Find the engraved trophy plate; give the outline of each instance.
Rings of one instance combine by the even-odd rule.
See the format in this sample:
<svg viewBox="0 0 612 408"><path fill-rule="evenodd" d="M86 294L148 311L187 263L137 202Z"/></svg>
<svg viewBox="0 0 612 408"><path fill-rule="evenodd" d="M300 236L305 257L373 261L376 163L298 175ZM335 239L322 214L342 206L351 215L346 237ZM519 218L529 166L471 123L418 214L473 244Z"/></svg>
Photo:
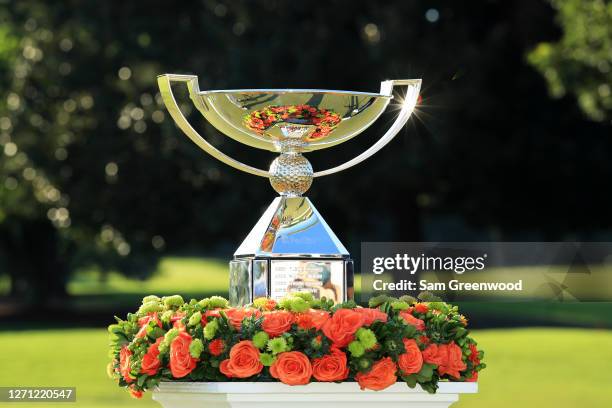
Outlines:
<svg viewBox="0 0 612 408"><path fill-rule="evenodd" d="M217 159L237 169L256 175L269 178L271 185L281 195L274 200L234 254L234 260L230 262L230 302L234 305L248 304L258 297L281 298L291 291L308 291L318 298L325 297L337 303L353 298L353 263L347 251L308 198L302 196L310 187L314 178L335 173L351 167L370 157L392 140L403 127L415 108L421 84L419 79L382 81L379 93L326 90L262 89L199 91L197 76L166 74L157 77L162 99L175 122L194 143ZM227 136L249 146L280 153L267 171L244 164L224 154L202 137L189 123L180 110L172 92L171 82L186 82L192 101L200 113L218 130ZM368 149L356 157L338 166L326 170L315 172L303 153L335 146L363 132L383 113L393 98L394 86L405 86L406 91L399 101L400 110L388 131Z"/></svg>

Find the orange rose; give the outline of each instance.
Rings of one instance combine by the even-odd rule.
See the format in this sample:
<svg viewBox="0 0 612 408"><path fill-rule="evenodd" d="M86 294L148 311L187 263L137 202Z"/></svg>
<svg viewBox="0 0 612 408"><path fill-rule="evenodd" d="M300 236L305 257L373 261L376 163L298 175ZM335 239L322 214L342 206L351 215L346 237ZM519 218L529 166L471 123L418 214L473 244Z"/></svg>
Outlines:
<svg viewBox="0 0 612 408"><path fill-rule="evenodd" d="M323 333L338 347L344 347L354 340L354 334L363 324L364 319L362 315L350 309L338 309L330 319L326 321L322 328Z"/></svg>
<svg viewBox="0 0 612 408"><path fill-rule="evenodd" d="M415 317L410 313L407 311L403 311L398 314L404 319L404 321L407 323L414 326L415 327L420 331L424 331L425 329L425 325L424 321Z"/></svg>
<svg viewBox="0 0 612 408"><path fill-rule="evenodd" d="M346 379L349 373L349 369L347 366L347 358L345 353L336 348L332 348L329 354L320 358L315 359L313 362L313 375L318 381L329 382L341 381Z"/></svg>
<svg viewBox="0 0 612 408"><path fill-rule="evenodd" d="M436 344L430 344L422 353L423 359L425 363L434 364L440 366L445 360L445 355L441 351L440 347Z"/></svg>
<svg viewBox="0 0 612 408"><path fill-rule="evenodd" d="M209 344L208 348L210 353L214 356L219 356L225 350L225 346L224 342L220 339L215 339Z"/></svg>
<svg viewBox="0 0 612 408"><path fill-rule="evenodd" d="M403 342L406 352L399 356L398 363L399 368L402 373L406 375L417 373L421 370L423 363L423 357L419 348L415 340L413 339L403 339Z"/></svg>
<svg viewBox="0 0 612 408"><path fill-rule="evenodd" d="M229 378L246 378L262 372L263 366L259 359L259 350L253 345L252 341L244 340L234 345L230 351L229 359L223 360L221 363L219 368L221 372Z"/></svg>
<svg viewBox="0 0 612 408"><path fill-rule="evenodd" d="M424 314L428 312L429 308L427 304L423 303L417 303L414 307L414 309L416 312Z"/></svg>
<svg viewBox="0 0 612 408"><path fill-rule="evenodd" d="M133 398L137 399L141 399L143 395L143 391L140 390L136 390L133 386L130 386L130 394Z"/></svg>
<svg viewBox="0 0 612 408"><path fill-rule="evenodd" d="M231 324L237 331L241 330L241 325L244 318L253 316L257 317L261 317L261 310L256 309L237 308L239 309L229 309L225 311L225 313Z"/></svg>
<svg viewBox="0 0 612 408"><path fill-rule="evenodd" d="M328 312L321 310L311 309L305 313L301 313L296 316L296 322L299 327L306 330L313 329L320 330L326 321L330 318Z"/></svg>
<svg viewBox="0 0 612 408"><path fill-rule="evenodd" d="M290 330L291 326L294 322L294 317L292 313L288 311L277 311L273 312L264 313L263 318L262 329L271 337L276 337Z"/></svg>
<svg viewBox="0 0 612 408"><path fill-rule="evenodd" d="M282 382L289 385L303 385L308 384L313 373L313 369L307 356L301 352L295 351L280 353L275 361L270 368L270 373L273 377L278 379Z"/></svg>
<svg viewBox="0 0 612 408"><path fill-rule="evenodd" d="M457 379L461 376L459 372L464 370L467 368L466 364L462 359L462 350L454 341L448 344L439 345L440 353L444 355L445 358L438 368L439 375L441 376L447 374Z"/></svg>
<svg viewBox="0 0 612 408"><path fill-rule="evenodd" d="M374 364L369 372L365 373L358 373L355 377L362 390L367 389L378 391L382 390L394 384L397 380L396 372L397 368L396 364L392 361L390 357L385 357Z"/></svg>
<svg viewBox="0 0 612 408"><path fill-rule="evenodd" d="M157 326L161 328L162 324L158 317L157 312L152 312L154 313L150 313L146 316L139 319L138 318L138 322L140 329L136 335L136 337L140 338L145 337L147 333L146 332L148 325L149 321L154 321L157 325Z"/></svg>
<svg viewBox="0 0 612 408"><path fill-rule="evenodd" d="M141 365L141 373L149 375L156 375L161 364L161 363L158 357L159 353L159 345L163 339L163 337L159 337L154 344L150 345L146 353L143 357Z"/></svg>
<svg viewBox="0 0 612 408"><path fill-rule="evenodd" d="M190 355L189 348L193 338L185 331L181 331L178 335L172 342L170 346L170 366L171 372L174 378L181 378L187 376L196 366L197 359L195 359Z"/></svg>
<svg viewBox="0 0 612 408"><path fill-rule="evenodd" d="M368 308L356 308L355 311L360 314L364 317L364 321L363 326L369 326L376 321L387 322L388 317L386 313L383 312L378 309Z"/></svg>
<svg viewBox="0 0 612 408"><path fill-rule="evenodd" d="M126 382L129 383L133 382L133 378L130 377L130 363L132 352L126 347L128 346L123 346L120 352L120 373L123 377Z"/></svg>

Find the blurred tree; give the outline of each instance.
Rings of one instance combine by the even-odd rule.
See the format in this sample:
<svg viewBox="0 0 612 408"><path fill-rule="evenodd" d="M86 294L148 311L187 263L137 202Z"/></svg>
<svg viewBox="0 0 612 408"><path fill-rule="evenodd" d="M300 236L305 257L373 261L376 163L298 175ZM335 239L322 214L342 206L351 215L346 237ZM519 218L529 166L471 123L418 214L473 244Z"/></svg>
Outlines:
<svg viewBox="0 0 612 408"><path fill-rule="evenodd" d="M612 120L612 3L604 0L552 0L551 3L558 12L557 19L563 30L563 36L559 42L540 42L535 49L528 54L529 62L539 70L547 80L551 94L558 98L563 96L568 92L575 95L582 110L594 121Z"/></svg>
<svg viewBox="0 0 612 408"><path fill-rule="evenodd" d="M0 273L11 273L12 293L45 302L47 296L62 296L69 272L86 265L146 277L164 251L216 252L228 257L257 219L274 194L267 181L226 168L192 145L171 122L159 99L155 79L160 72L199 73L201 88L296 87L375 90L382 78L423 77L425 98L409 130L369 162L336 176L317 180L308 194L354 255L361 241L440 239L513 239L529 233L532 239L556 239L611 227L612 217L602 217L612 206L607 180L611 177L609 125L585 121L570 100L549 100L543 79L525 62L525 52L541 42L557 40L559 33L553 22L554 12L546 3L529 1L452 3L439 1L377 2L337 0L318 5L309 2L188 0L171 6L165 1L71 2L5 1L0 8L0 256ZM309 155L318 170L354 156L379 137L394 116L389 112L361 136L329 152ZM220 148L246 162L265 167L273 156L242 147L218 133L196 115L190 115L196 125ZM182 98L185 111L192 110L188 97Z"/></svg>

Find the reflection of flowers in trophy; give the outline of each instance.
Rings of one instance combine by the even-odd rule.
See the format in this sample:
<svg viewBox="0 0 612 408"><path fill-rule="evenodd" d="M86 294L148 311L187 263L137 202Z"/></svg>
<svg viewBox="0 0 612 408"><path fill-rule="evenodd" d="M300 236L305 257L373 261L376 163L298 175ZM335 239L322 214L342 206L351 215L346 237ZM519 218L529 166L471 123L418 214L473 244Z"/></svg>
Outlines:
<svg viewBox="0 0 612 408"><path fill-rule="evenodd" d="M291 105L279 106L273 105L261 110L256 110L244 116L244 124L250 129L260 134L264 134L267 129L279 123L296 123L317 126L307 140L314 140L322 138L328 135L341 121L341 117L336 113L328 109L321 109L305 104Z"/></svg>

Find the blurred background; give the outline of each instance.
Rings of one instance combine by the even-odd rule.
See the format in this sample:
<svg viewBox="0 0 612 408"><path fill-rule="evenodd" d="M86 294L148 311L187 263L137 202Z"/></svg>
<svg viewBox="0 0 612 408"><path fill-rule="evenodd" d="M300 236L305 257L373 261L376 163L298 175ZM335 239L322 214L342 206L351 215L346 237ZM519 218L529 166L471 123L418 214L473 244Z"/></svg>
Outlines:
<svg viewBox="0 0 612 408"><path fill-rule="evenodd" d="M602 0L453 2L449 1L345 1L311 2L198 0L180 2L0 1L0 346L0 386L77 386L77 406L155 406L152 401L132 401L106 377L106 324L137 306L143 294L182 294L185 298L227 293L227 260L275 195L267 180L239 173L202 152L176 128L160 101L155 76L165 72L198 74L201 89L297 87L377 91L381 80L392 78L423 78L422 102L406 130L368 162L332 177L317 179L308 195L356 259L362 241L612 241L612 3ZM488 369L481 375L481 393L463 399L457 406L576 406L610 406L612 401L605 389L612 378L603 368L612 364L612 307L605 303L462 303L487 357ZM395 117L392 109L362 135L334 149L308 155L316 170L338 164L361 152L381 135ZM273 155L246 148L220 134L193 112L191 122L219 148L245 162L266 168ZM185 113L194 110L185 92L177 88Z"/></svg>

